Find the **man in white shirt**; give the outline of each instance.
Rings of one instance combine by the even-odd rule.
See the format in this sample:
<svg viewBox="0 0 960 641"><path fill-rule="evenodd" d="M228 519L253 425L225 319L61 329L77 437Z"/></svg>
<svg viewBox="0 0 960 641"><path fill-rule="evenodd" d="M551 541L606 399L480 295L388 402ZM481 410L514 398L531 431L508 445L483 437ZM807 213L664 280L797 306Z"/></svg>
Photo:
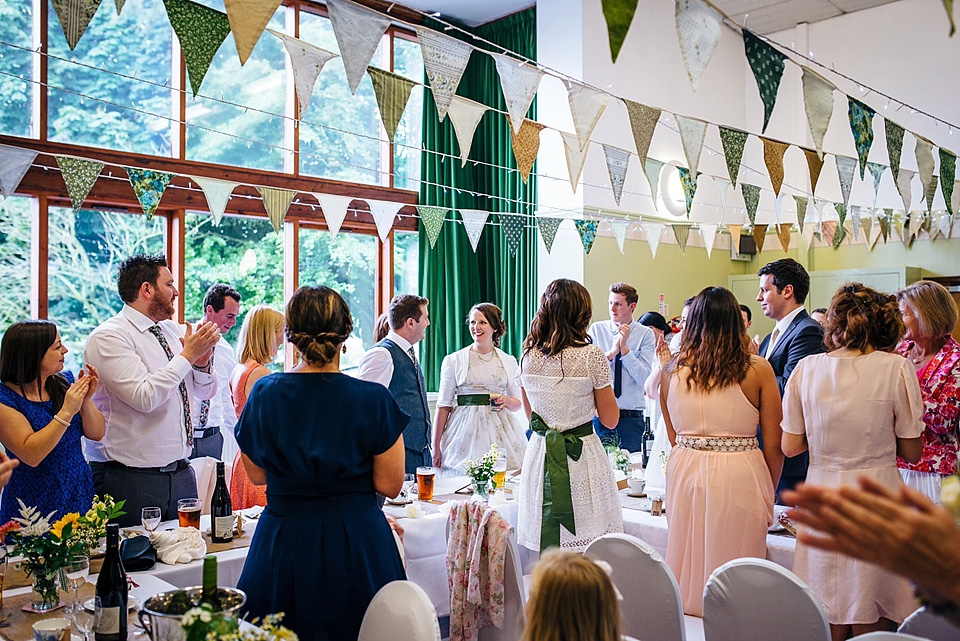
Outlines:
<svg viewBox="0 0 960 641"><path fill-rule="evenodd" d="M125 304L118 314L104 322L93 331L84 350L84 361L99 369L101 382L93 400L106 418L106 434L100 442L85 441L85 455L91 466L95 491L125 502L125 515L116 520L123 526L138 525L142 507L160 507L164 520L177 518L177 499L198 497L194 475L186 459L191 452L193 435L189 398L210 399L217 393L217 383L210 366L210 355L220 336L216 323L204 322L193 331L188 324L185 332L172 318L178 292L164 256L137 255L124 260L119 269L117 283L119 295Z"/></svg>
<svg viewBox="0 0 960 641"><path fill-rule="evenodd" d="M235 326L240 309L241 296L230 284L216 283L207 290L203 300L203 322L213 322L219 329L221 335L212 355L213 370L217 381L218 393L208 401L198 401L200 411L192 413L194 444L190 458L208 456L222 460L225 438L229 439L229 460L233 460L236 450L232 433L237 420L230 393L229 379L237 363L234 350L222 335Z"/></svg>
<svg viewBox="0 0 960 641"><path fill-rule="evenodd" d="M604 350L608 359L614 379L613 388L620 411L620 418L617 427L611 430L606 428L594 417L594 429L600 437L613 436L618 438L621 447L633 452L642 450L644 427L644 383L650 372L655 355L656 337L651 329L634 321L633 316L638 300L637 289L623 282L610 285L609 304L610 320L597 322L591 325L588 332L593 342Z"/></svg>

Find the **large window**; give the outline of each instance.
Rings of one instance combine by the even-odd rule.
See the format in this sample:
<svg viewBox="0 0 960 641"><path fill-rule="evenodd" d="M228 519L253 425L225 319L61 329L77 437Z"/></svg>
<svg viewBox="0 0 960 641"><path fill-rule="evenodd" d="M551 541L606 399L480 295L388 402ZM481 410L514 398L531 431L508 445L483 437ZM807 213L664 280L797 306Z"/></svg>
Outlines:
<svg viewBox="0 0 960 641"><path fill-rule="evenodd" d="M33 4L31 0L3 0L0 4L0 41L14 46L0 46L0 133L17 136L30 137L32 133L33 95L37 88L33 81L33 60L30 51L33 47Z"/></svg>
<svg viewBox="0 0 960 641"><path fill-rule="evenodd" d="M409 232L395 231L394 276L394 295L407 293L418 294L419 290L418 276L419 246L417 232Z"/></svg>
<svg viewBox="0 0 960 641"><path fill-rule="evenodd" d="M394 186L401 189L419 190L420 173L420 153L422 138L421 130L422 124L422 104L428 90L422 87L414 87L407 106L399 123L395 137L394 156ZM397 37L394 41L394 72L419 84L423 83L424 71L421 47L418 42Z"/></svg>
<svg viewBox="0 0 960 641"><path fill-rule="evenodd" d="M0 298L0 331L4 331L12 323L30 318L31 314L31 213L32 201L27 198L12 197L0 202L0 283L3 283L3 294Z"/></svg>

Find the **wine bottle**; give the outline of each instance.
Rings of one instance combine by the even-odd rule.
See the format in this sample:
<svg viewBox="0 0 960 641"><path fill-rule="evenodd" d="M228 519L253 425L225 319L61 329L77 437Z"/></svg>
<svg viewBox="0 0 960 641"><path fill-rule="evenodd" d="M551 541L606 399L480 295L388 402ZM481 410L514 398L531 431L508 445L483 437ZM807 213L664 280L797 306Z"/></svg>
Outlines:
<svg viewBox="0 0 960 641"><path fill-rule="evenodd" d="M203 575L202 589L200 599L200 605L207 604L216 612L221 610L217 584L217 556L209 554L204 557L203 564Z"/></svg>
<svg viewBox="0 0 960 641"><path fill-rule="evenodd" d="M107 525L107 545L104 561L96 583L96 596L100 598L102 608L100 620L95 630L95 641L127 641L127 612L128 590L126 576L119 553L119 525L111 523Z"/></svg>
<svg viewBox="0 0 960 641"><path fill-rule="evenodd" d="M220 460L217 464L217 478L211 501L210 513L211 521L211 540L215 543L226 543L232 541L234 528L234 519L231 498L225 480L225 463Z"/></svg>

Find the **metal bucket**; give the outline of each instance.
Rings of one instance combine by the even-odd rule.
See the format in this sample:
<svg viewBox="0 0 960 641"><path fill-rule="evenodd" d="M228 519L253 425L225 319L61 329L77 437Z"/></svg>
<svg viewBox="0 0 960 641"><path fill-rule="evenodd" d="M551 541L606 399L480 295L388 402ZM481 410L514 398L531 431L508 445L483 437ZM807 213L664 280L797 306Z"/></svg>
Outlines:
<svg viewBox="0 0 960 641"><path fill-rule="evenodd" d="M182 592L182 590L175 590L157 594L147 599L138 615L141 623L144 627L152 641L185 641L185 633L181 625L181 620L184 612L170 613L171 602L174 595ZM244 592L233 588L218 587L219 600L223 606L221 613L236 615L240 608L245 604L246 596ZM185 588L191 603L198 603L202 589L200 586Z"/></svg>

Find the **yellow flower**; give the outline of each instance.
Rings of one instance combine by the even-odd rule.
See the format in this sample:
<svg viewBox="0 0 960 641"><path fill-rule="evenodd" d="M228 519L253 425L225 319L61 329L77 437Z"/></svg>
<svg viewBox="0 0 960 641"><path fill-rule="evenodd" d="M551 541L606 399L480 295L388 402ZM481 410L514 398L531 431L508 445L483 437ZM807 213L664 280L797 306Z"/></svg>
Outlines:
<svg viewBox="0 0 960 641"><path fill-rule="evenodd" d="M53 535L62 540L62 532L64 527L68 524L75 524L81 516L77 513L70 513L65 515L60 519L54 523L51 529Z"/></svg>
<svg viewBox="0 0 960 641"><path fill-rule="evenodd" d="M944 477L942 481L941 492L940 496L943 507L949 510L956 518L960 519L960 478L956 475Z"/></svg>

